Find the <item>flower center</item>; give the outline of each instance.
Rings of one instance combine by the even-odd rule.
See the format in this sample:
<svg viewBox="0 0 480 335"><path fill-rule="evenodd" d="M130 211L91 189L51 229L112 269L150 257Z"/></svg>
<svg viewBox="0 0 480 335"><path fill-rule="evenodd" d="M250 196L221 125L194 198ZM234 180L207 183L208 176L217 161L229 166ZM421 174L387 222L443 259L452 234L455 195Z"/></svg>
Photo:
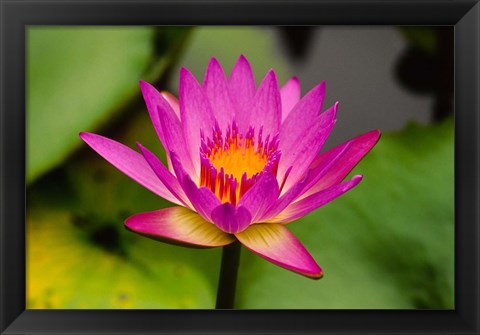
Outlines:
<svg viewBox="0 0 480 335"><path fill-rule="evenodd" d="M259 175L262 171L268 171L276 175L280 156L278 149L278 135L270 139L268 135L264 142L262 136L262 129L260 129L257 135L251 126L244 137L238 133L238 128L234 122L231 127L229 126L224 137L217 124L213 130L211 138L206 138L202 132L201 137L201 147L200 151L201 161L201 172L199 186L207 187L212 190L222 202L229 202L235 205L243 194L254 185Z"/></svg>

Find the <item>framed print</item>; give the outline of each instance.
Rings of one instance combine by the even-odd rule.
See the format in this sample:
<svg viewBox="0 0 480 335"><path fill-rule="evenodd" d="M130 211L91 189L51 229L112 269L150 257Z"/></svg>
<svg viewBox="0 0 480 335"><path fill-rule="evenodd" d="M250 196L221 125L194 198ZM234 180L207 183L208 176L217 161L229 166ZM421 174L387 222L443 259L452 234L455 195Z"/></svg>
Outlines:
<svg viewBox="0 0 480 335"><path fill-rule="evenodd" d="M479 334L478 161L480 4L476 1L373 2L369 1L99 1L1 1L1 37L1 287L0 329L2 334L70 333L249 334L363 333L384 334L412 333Z"/></svg>

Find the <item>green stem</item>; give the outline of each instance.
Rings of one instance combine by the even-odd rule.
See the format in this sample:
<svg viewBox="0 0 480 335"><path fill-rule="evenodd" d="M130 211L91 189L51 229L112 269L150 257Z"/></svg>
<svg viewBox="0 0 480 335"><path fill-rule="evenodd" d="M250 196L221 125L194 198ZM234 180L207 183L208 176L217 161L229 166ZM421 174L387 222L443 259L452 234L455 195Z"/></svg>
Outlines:
<svg viewBox="0 0 480 335"><path fill-rule="evenodd" d="M239 264L241 244L237 241L229 245L223 247L220 274L217 293L216 309L233 309L234 305L236 288L237 276Z"/></svg>

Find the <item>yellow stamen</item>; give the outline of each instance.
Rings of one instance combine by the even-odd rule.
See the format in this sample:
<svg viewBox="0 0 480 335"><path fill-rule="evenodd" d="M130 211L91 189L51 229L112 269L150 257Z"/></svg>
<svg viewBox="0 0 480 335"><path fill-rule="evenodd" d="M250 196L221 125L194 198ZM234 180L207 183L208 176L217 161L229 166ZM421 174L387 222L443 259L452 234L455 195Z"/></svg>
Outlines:
<svg viewBox="0 0 480 335"><path fill-rule="evenodd" d="M250 178L262 171L268 160L268 157L261 150L256 153L252 144L246 142L246 147L238 146L238 143L234 143L226 149L220 147L217 152L213 152L209 158L212 165L219 171L222 167L227 175L229 174L239 181L241 180L244 173Z"/></svg>

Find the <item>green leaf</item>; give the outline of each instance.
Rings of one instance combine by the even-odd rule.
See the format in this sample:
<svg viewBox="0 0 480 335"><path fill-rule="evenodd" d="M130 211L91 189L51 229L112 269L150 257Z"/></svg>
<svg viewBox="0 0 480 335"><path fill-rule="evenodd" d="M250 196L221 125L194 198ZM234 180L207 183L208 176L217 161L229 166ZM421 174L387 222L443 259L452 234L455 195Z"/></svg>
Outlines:
<svg viewBox="0 0 480 335"><path fill-rule="evenodd" d="M81 142L78 137L78 132L93 130L101 123L138 93L138 80L143 79L144 72L152 58L154 49L153 38L154 29L142 27L36 27L27 28L27 82L26 86L27 108L27 182L31 182L39 176L64 160Z"/></svg>
<svg viewBox="0 0 480 335"><path fill-rule="evenodd" d="M453 121L449 120L441 125L430 127L412 125L400 133L383 136L377 145L354 170L354 174L363 174L364 178L360 185L343 196L288 226L312 254L324 271L324 278L317 281L302 277L273 265L244 249L240 271L237 306L241 308L287 308L344 309L453 308L454 252L454 172Z"/></svg>
<svg viewBox="0 0 480 335"><path fill-rule="evenodd" d="M163 244L128 233L128 252L115 252L108 248L102 248L106 241L113 241L120 238L115 229L105 230L103 235L84 232L81 228L82 223L66 211L46 211L38 210L29 215L27 235L28 250L27 255L27 305L29 309L60 308L72 309L93 308L99 309L122 308L167 308L171 309L186 308L210 308L214 306L214 289L204 271L205 265L202 258L217 258L218 250L198 250L193 258L187 249ZM219 271L216 266L212 270Z"/></svg>

